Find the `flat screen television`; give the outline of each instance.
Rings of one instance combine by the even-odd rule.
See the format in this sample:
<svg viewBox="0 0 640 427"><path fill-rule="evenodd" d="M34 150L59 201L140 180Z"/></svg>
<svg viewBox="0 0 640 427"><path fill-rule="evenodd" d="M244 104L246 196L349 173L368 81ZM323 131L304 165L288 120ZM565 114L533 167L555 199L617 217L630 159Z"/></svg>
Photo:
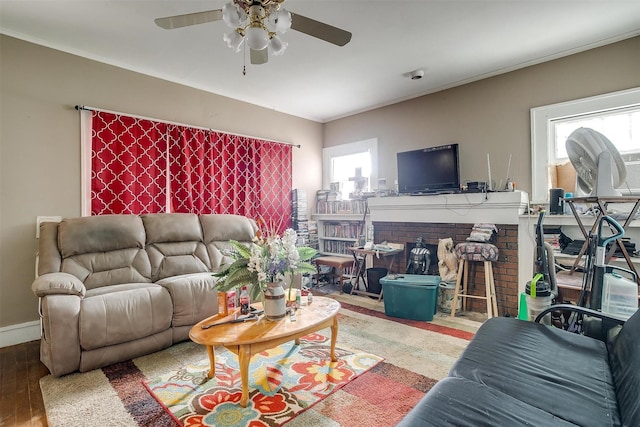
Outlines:
<svg viewBox="0 0 640 427"><path fill-rule="evenodd" d="M405 194L434 193L456 191L460 190L459 155L458 143L397 153L398 183L398 193Z"/></svg>

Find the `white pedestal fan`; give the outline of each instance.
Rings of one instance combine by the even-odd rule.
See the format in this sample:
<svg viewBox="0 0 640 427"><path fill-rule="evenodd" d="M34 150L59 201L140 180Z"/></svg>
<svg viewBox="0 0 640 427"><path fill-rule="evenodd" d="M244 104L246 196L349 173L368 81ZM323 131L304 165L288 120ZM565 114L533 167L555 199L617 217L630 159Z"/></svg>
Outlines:
<svg viewBox="0 0 640 427"><path fill-rule="evenodd" d="M577 177L576 189L590 196L605 197L622 196L617 189L626 181L626 168L623 160L615 146L602 134L592 129L581 127L571 133L566 142L566 149L570 160L576 171Z"/></svg>

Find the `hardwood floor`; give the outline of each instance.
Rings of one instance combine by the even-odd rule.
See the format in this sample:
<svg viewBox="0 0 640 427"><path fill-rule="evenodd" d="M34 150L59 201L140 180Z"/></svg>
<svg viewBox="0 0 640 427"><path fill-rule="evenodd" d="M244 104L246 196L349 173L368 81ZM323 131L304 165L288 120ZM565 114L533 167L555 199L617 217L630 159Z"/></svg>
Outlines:
<svg viewBox="0 0 640 427"><path fill-rule="evenodd" d="M39 382L40 378L47 375L49 371L39 360L40 341L33 341L13 346L0 348L0 427L47 426L47 422Z"/></svg>

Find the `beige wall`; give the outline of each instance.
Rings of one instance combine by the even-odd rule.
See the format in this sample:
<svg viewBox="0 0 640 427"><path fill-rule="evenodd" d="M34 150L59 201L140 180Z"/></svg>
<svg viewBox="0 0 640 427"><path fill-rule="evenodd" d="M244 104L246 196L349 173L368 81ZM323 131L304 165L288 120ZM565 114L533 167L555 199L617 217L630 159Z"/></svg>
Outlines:
<svg viewBox="0 0 640 427"><path fill-rule="evenodd" d="M327 123L324 130L324 146L332 146L377 137L379 141L379 178L387 178L387 185L392 184L397 177L396 152L456 142L460 142L461 182L487 179L487 153L490 154L493 180L505 180L509 155L512 154L511 177L519 189L531 192L530 109L536 107L640 86L640 36L628 40L462 86Z"/></svg>
<svg viewBox="0 0 640 427"><path fill-rule="evenodd" d="M19 324L37 319L37 300L29 288L34 277L34 262L36 250L35 223L37 215L58 215L69 217L80 216L80 165L79 114L73 107L78 104L207 127L223 131L300 144L302 148L293 150L293 184L295 188L304 188L312 195L321 185L322 124L298 118L92 61L4 36L0 36L0 307L0 327Z"/></svg>
<svg viewBox="0 0 640 427"><path fill-rule="evenodd" d="M346 143L377 137L379 141L379 176L391 184L396 177L395 152L452 142L461 143L462 180L486 180L486 154L490 153L494 175L498 179L504 175L509 154L513 155L512 176L519 188L529 191L531 178L529 110L533 107L640 86L640 37L568 57L328 123L323 125L59 52L0 35L0 328L37 319L37 301L30 291L34 273L35 241L35 219L37 215L80 216L80 172L79 117L73 106L79 104L208 127L220 130L301 144L303 148L294 150L294 187L306 189L311 197L321 185L321 147Z"/></svg>

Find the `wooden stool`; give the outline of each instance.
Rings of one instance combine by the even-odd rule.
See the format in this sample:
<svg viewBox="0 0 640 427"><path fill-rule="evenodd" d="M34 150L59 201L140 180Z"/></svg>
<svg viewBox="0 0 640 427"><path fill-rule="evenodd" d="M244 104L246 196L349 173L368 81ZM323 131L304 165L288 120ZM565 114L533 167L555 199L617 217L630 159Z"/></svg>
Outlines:
<svg viewBox="0 0 640 427"><path fill-rule="evenodd" d="M336 271L331 275L334 277L338 277L339 281L339 289L341 295L343 292L343 282L344 270L352 267L353 263L353 259L349 257L345 256L323 256L317 258L314 260L317 266L323 265L331 267ZM320 275L319 268L316 274L316 282L317 284Z"/></svg>
<svg viewBox="0 0 640 427"><path fill-rule="evenodd" d="M466 310L466 298L484 299L487 303L487 317L491 318L498 315L497 302L495 292L495 285L492 266L492 262L498 260L499 253L498 249L495 245L487 243L466 242L456 245L455 252L459 260L456 284L455 289L451 312L451 317L455 317L458 296L462 299L463 310ZM481 296L469 295L468 281L469 271L469 263L474 261L479 262L483 262L484 266L485 292L485 296Z"/></svg>

